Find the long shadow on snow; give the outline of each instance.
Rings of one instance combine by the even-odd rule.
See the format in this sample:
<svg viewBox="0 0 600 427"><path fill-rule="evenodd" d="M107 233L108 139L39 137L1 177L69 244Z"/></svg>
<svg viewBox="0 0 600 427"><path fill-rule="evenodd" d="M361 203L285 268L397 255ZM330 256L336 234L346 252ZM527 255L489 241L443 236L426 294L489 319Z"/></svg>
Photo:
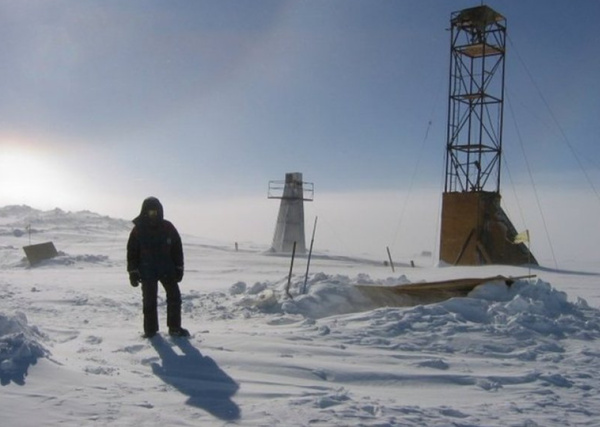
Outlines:
<svg viewBox="0 0 600 427"><path fill-rule="evenodd" d="M186 339L174 339L175 344L183 351L183 355L177 354L171 345L159 335L151 339L151 343L158 353L162 361L162 366L156 363L152 364L153 373L166 383L174 387L184 394L189 396L187 404L200 408L223 420L236 420L240 418L240 409L231 399L240 386L217 365L213 359L203 355Z"/></svg>

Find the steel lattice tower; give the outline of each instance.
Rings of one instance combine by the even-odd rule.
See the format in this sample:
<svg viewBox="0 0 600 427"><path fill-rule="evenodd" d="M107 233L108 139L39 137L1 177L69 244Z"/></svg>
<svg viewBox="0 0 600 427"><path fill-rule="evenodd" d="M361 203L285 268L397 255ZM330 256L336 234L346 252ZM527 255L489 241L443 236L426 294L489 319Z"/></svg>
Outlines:
<svg viewBox="0 0 600 427"><path fill-rule="evenodd" d="M500 191L506 39L506 18L486 5L455 12L451 16L451 49L446 152L446 175L442 206L440 253L440 261L454 265L510 264L537 263L526 245L513 243L517 231L502 208Z"/></svg>
<svg viewBox="0 0 600 427"><path fill-rule="evenodd" d="M453 13L451 17L451 48L447 140L445 192L466 192L489 191L498 193L500 189L500 172L501 166L505 57L506 35L506 21L504 17L487 6L481 6Z"/></svg>

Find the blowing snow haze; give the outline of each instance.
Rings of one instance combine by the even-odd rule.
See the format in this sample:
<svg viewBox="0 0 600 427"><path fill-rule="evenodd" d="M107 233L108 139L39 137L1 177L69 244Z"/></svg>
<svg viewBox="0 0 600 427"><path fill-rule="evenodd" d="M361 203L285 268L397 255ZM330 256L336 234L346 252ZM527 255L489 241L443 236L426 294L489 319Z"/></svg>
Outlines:
<svg viewBox="0 0 600 427"><path fill-rule="evenodd" d="M188 233L228 241L270 242L278 209L266 196L267 183L296 170L315 185L315 201L307 207L307 223L320 216L316 244L319 249L372 253L384 258L386 245L401 258L436 249L447 113L449 43L447 30L452 12L473 6L473 2L459 0L448 6L432 0L386 1L334 0L325 2L257 1L104 2L46 1L0 1L1 66L0 86L4 98L0 106L0 206L25 204L42 210L91 211L126 219L134 217L143 198L153 195L165 203L166 216ZM596 83L600 61L593 53L600 40L596 21L600 8L596 1L497 2L488 4L507 17L509 31L502 196L517 229L531 229L533 250L542 263L559 264L591 254L599 237L596 219L600 213L598 151L600 87Z"/></svg>

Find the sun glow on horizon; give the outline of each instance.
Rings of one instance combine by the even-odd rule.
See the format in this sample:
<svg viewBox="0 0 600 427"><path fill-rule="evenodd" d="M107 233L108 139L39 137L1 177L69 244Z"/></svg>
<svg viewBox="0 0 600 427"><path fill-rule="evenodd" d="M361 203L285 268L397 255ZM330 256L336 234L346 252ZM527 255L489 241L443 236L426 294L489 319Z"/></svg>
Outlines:
<svg viewBox="0 0 600 427"><path fill-rule="evenodd" d="M69 174L56 156L30 144L22 144L12 141L0 140L0 204L26 204L42 208L52 208L71 204L75 197L70 184Z"/></svg>

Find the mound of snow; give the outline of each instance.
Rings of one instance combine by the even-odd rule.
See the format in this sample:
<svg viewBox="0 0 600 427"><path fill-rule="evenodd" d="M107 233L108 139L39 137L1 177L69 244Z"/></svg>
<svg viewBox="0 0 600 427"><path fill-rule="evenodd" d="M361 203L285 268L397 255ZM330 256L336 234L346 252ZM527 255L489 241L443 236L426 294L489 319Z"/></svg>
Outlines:
<svg viewBox="0 0 600 427"><path fill-rule="evenodd" d="M46 233L50 231L65 230L75 231L80 233L109 234L131 230L131 222L125 220L112 218L88 211L70 212L57 208L49 211L42 211L24 205L22 206L8 206L0 208L0 234L7 235L22 236L27 233L35 234L40 233Z"/></svg>
<svg viewBox="0 0 600 427"><path fill-rule="evenodd" d="M310 276L306 284L307 293L298 295L304 287L304 278L296 278L290 285L290 293L294 298L287 297L288 278L275 282L257 282L250 287L244 282L237 282L230 286L229 293L232 297L239 298L235 305L239 307L253 308L263 312L296 315L306 318L317 319L330 316L367 311L380 307L354 286L358 284L366 284L392 285L409 282L404 275L375 282L366 274L362 273L353 278L343 275L328 275L324 273L317 273Z"/></svg>
<svg viewBox="0 0 600 427"><path fill-rule="evenodd" d="M518 281L510 288L500 283L492 283L479 286L466 298L454 298L438 303L405 307L381 307L368 311L362 310L368 305L358 299L355 292L349 287L344 291L339 287L329 285L315 288L313 292L297 301L284 303L283 309L309 317L315 314L315 307L337 307L337 312L353 308L357 313L320 318L320 329L314 329L314 334L320 334L323 327L327 327L332 336L340 337L344 344L362 345L407 351L429 352L441 355L459 354L484 355L488 357L510 357L522 360L535 360L541 357L547 358L549 353L559 357L565 350L560 340L573 339L590 342L600 338L600 309L590 308L582 298L573 303L568 301L565 293L558 291L545 282L539 280L535 282Z"/></svg>
<svg viewBox="0 0 600 427"><path fill-rule="evenodd" d="M410 350L411 343L419 342L418 349L432 352L451 353L471 352L478 354L498 353L503 354L514 353L519 358L531 360L549 351L560 354L563 350L558 341L567 338L589 341L600 338L600 311L589 307L585 301L569 302L565 293L557 290L544 281L519 281L508 287L502 282L491 282L477 287L466 298L454 298L434 304L415 304L411 307L398 307L392 302L389 307L378 306L354 285L371 280L363 274L353 279L346 276L319 274L312 276L307 294L294 296L292 300L284 295L287 280L259 285L277 298L269 304L261 304L261 294L254 295L238 283L232 286L230 297L239 299L237 303L230 307L232 318L241 306L246 311L236 314L248 317L257 312L285 315L296 322L305 319L320 319L319 335L324 327L344 338L345 344L375 345ZM402 278L381 280L380 285L406 280ZM463 341L466 336L470 336L468 344ZM315 324L307 321L308 326Z"/></svg>
<svg viewBox="0 0 600 427"><path fill-rule="evenodd" d="M90 254L72 255L59 251L58 256L43 261L36 265L36 267L45 266L58 266L56 265L71 266L77 264L83 263L90 264L101 264L105 265L109 262L109 257L105 255L97 254Z"/></svg>
<svg viewBox="0 0 600 427"><path fill-rule="evenodd" d="M101 252L111 250L117 245L123 247L127 234L132 226L131 222L100 215L89 211L67 212L60 209L56 209L49 211L40 211L27 206L7 206L0 209L0 233L5 244L0 246L0 267L15 268L27 268L31 266L24 256L23 247L50 241L59 249L58 256L35 265L35 267L62 266L69 266L81 264L111 266L110 256ZM66 248L75 254L65 253ZM89 253L90 250L99 251Z"/></svg>
<svg viewBox="0 0 600 427"><path fill-rule="evenodd" d="M36 327L28 325L26 314L18 312L13 316L7 316L0 312L0 380L3 386L11 382L19 384L23 384L28 371L29 366L35 364L39 358L46 357L49 353L39 341L43 337Z"/></svg>

